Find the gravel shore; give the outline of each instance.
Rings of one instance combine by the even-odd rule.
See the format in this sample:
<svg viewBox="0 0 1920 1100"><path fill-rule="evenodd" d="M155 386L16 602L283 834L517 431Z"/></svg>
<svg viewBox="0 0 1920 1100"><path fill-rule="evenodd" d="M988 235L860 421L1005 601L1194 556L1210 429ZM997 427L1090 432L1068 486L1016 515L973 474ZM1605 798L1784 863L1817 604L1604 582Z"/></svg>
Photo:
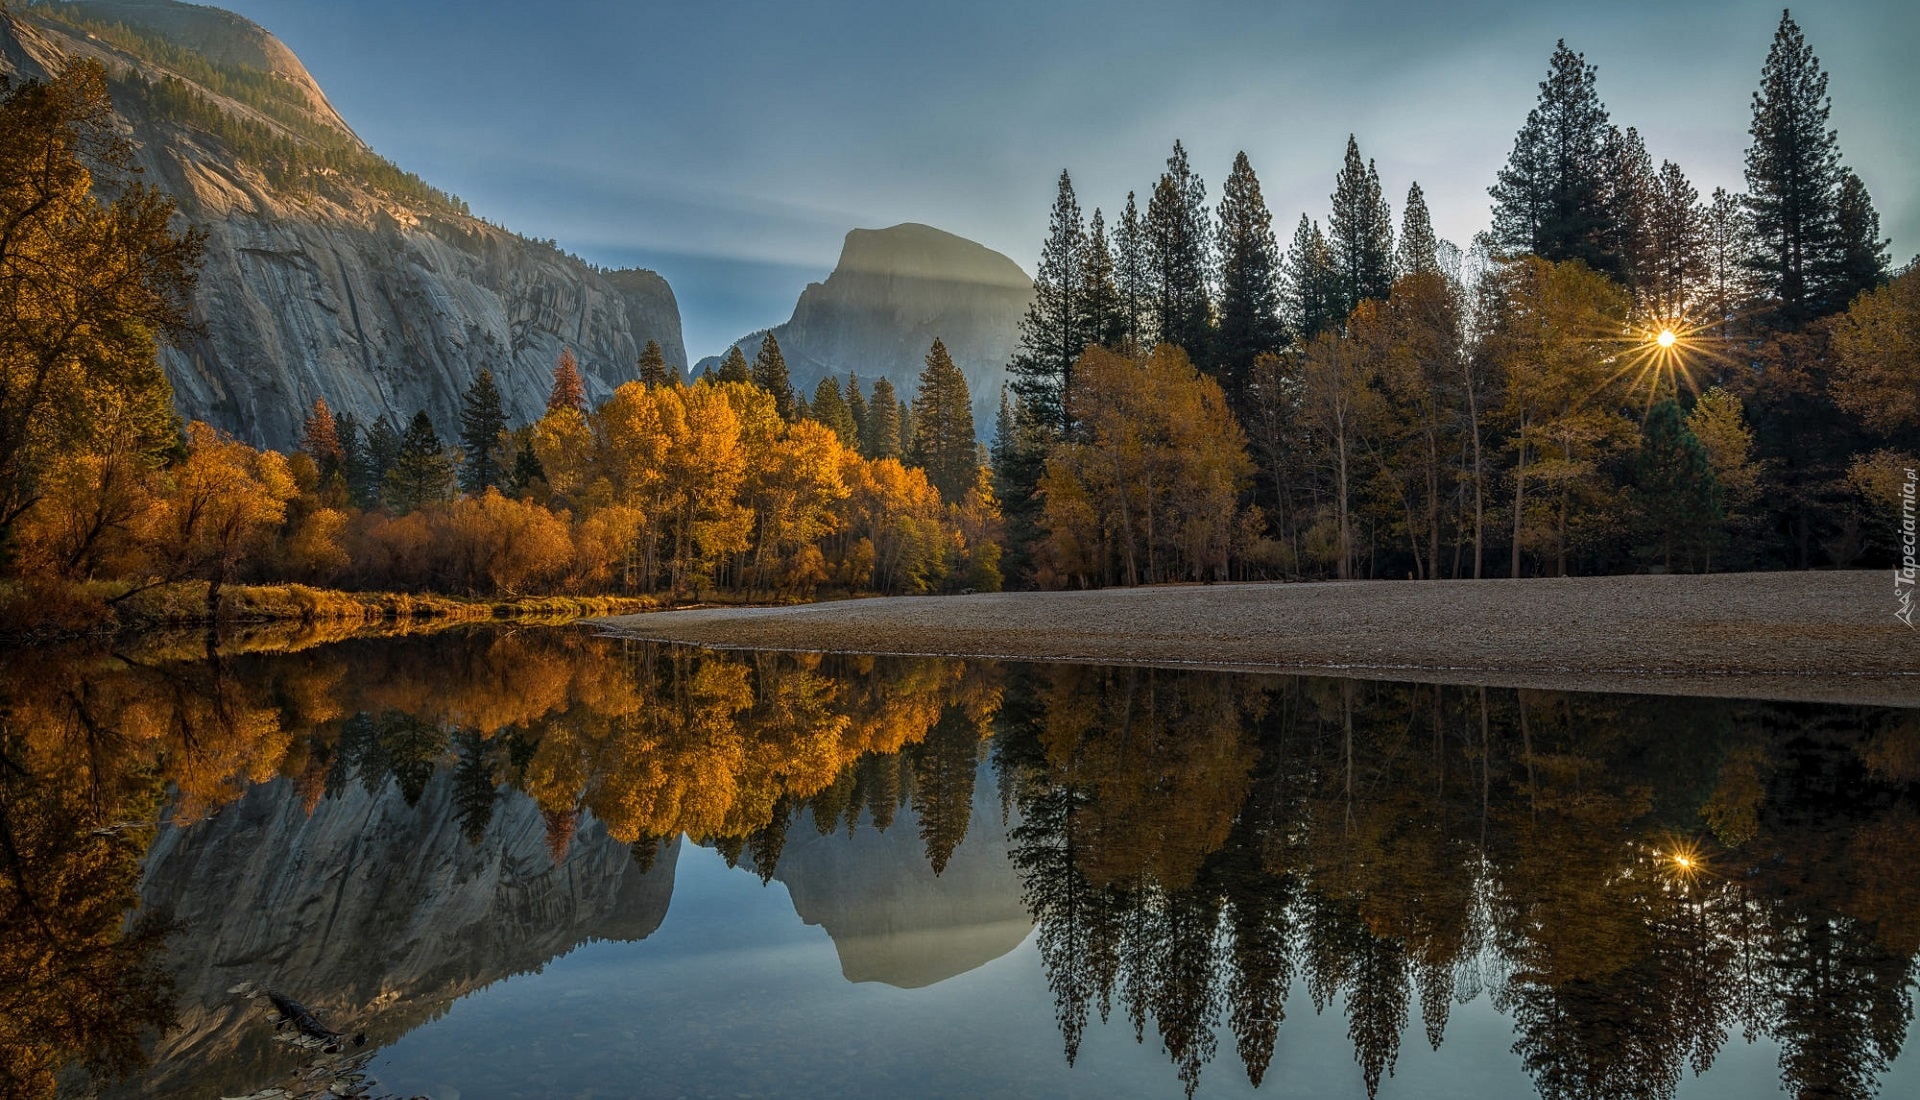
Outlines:
<svg viewBox="0 0 1920 1100"><path fill-rule="evenodd" d="M1887 571L1852 571L1433 582L1382 581L1158 587L1094 591L864 599L789 607L697 609L597 619L599 628L640 638L727 648L967 656L1314 672L1370 678L1582 690L1891 704L1920 707L1920 635L1895 619L1893 584Z"/></svg>

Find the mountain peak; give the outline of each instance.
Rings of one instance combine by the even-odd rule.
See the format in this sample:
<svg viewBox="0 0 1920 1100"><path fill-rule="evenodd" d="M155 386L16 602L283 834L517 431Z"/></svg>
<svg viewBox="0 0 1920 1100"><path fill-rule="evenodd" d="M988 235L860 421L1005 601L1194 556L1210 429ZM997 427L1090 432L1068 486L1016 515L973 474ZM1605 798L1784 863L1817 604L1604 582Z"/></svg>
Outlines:
<svg viewBox="0 0 1920 1100"><path fill-rule="evenodd" d="M899 277L980 284L1023 291L1030 289L1030 279L1011 259L976 242L925 224L908 222L881 229L858 228L848 231L834 274L879 273Z"/></svg>
<svg viewBox="0 0 1920 1100"><path fill-rule="evenodd" d="M796 387L809 395L822 377L856 374L869 385L878 377L887 377L900 394L911 396L934 338L942 340L969 382L977 431L990 430L1006 363L1016 348L1018 323L1033 295L1032 280L1013 260L976 242L925 224L908 222L881 229L857 228L847 232L838 264L825 281L805 287L788 322L735 341L751 359L769 331L778 339ZM697 363L696 368L718 365L718 356Z"/></svg>
<svg viewBox="0 0 1920 1100"><path fill-rule="evenodd" d="M169 0L45 0L27 6L26 11L74 27L97 53L122 55L191 81L200 74L176 71L190 55L219 69L247 70L268 75L281 84L284 98L298 101L312 121L360 141L294 52L266 29L240 15L218 8Z"/></svg>

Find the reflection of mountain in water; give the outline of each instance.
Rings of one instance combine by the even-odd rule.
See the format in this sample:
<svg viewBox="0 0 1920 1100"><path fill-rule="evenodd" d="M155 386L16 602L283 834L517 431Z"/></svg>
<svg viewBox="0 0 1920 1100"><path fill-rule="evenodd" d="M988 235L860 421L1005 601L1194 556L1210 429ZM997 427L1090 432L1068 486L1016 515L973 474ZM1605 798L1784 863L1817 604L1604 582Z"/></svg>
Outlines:
<svg viewBox="0 0 1920 1100"><path fill-rule="evenodd" d="M640 940L657 929L668 907L678 846L670 845L647 872L596 823L584 824L557 866L549 855L546 824L534 801L518 794L503 797L477 846L463 837L455 808L453 772L443 769L428 782L416 806L408 806L395 783L385 783L374 796L356 782L307 812L294 786L283 779L257 787L213 818L190 827L162 829L148 858L142 892L145 907L171 911L186 927L172 940L169 961L178 981L181 1026L154 1051L155 1071L130 1091L143 1095L200 1097L251 1091L290 1069L291 1061L256 1017L264 1010L226 991L244 980L264 983L304 1001L334 1028L367 1030L371 1042L384 1043L444 1012L454 1000L501 978L538 968L586 940Z"/></svg>
<svg viewBox="0 0 1920 1100"><path fill-rule="evenodd" d="M920 988L975 969L1015 949L1031 931L1034 922L1021 901L1020 883L1008 858L1008 833L986 795L993 787L990 772L983 768L975 789L980 792L966 837L937 876L930 866L912 809L902 808L887 831L881 833L865 820L853 835L820 833L809 812L793 825L772 877L786 885L803 922L825 928L836 945L845 979L854 982L880 982L902 988Z"/></svg>

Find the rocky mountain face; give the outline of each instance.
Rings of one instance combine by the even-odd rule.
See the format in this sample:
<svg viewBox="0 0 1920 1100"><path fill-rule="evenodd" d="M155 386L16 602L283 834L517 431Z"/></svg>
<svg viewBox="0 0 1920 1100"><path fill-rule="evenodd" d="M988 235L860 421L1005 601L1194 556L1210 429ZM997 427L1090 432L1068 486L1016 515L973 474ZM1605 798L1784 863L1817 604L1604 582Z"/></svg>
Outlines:
<svg viewBox="0 0 1920 1100"><path fill-rule="evenodd" d="M974 400L976 428L984 436L990 434L1006 363L1016 347L1018 324L1032 297L1032 281L1012 260L979 244L928 226L908 223L881 230L855 229L847 235L838 264L825 282L806 286L789 321L772 329L798 389L809 396L821 377L856 374L869 389L873 380L885 375L904 399L910 399L934 338L941 339L966 377ZM760 350L764 331L736 342L750 360ZM718 365L717 357L700 364Z"/></svg>
<svg viewBox="0 0 1920 1100"><path fill-rule="evenodd" d="M167 915L183 926L169 941L167 960L179 999L179 1025L153 1050L154 1071L127 1086L128 1096L198 1098L246 1093L284 1074L297 1059L271 1039L267 1004L228 991L245 982L270 987L306 1004L330 1027L365 1031L373 1044L385 1044L445 1012L456 999L500 979L534 970L589 939L640 940L657 930L669 906L680 842L669 845L646 870L593 820L585 821L557 865L548 853L546 823L536 803L521 794L503 795L479 844L468 842L459 825L450 768L436 774L412 806L391 781L372 792L356 780L309 811L298 790L285 778L256 787L210 820L162 829L147 857L141 890L143 909Z"/></svg>
<svg viewBox="0 0 1920 1100"><path fill-rule="evenodd" d="M647 339L658 340L670 365L685 368L678 306L667 283L650 270L606 271L468 215L458 204L392 185L391 170L360 142L292 52L262 28L229 12L165 0L86 0L78 3L15 5L0 15L0 71L17 78L43 77L68 56L97 57L114 77L117 109L138 149L145 178L177 198L183 217L207 232L206 258L192 310L201 333L162 354L181 415L215 424L263 446L294 445L305 410L317 396L367 422L383 414L401 422L425 408L445 437L457 431L458 396L482 368L493 371L513 420L529 420L542 412L561 349L572 348L594 400L637 375L637 357ZM282 142L346 153L351 164L375 164L380 172L327 166L291 183L235 144L234 131L178 106L185 100ZM121 94L136 81L168 91L166 97Z"/></svg>
<svg viewBox="0 0 1920 1100"><path fill-rule="evenodd" d="M1020 880L1011 861L1006 829L990 799L977 799L966 836L939 875L930 867L913 810L903 807L884 834L865 821L853 835L822 835L808 816L794 823L772 877L787 887L798 916L808 925L822 926L832 938L847 981L879 982L902 988L922 988L974 969L1012 951L1030 934L1034 921L1022 901ZM976 790L992 790L992 773L983 765Z"/></svg>

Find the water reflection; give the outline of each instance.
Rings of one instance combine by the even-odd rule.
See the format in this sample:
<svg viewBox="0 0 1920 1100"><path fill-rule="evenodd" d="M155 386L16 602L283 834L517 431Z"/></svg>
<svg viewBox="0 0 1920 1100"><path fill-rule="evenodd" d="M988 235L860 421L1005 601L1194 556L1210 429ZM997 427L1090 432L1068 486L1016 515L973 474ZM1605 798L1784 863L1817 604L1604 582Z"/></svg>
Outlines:
<svg viewBox="0 0 1920 1100"><path fill-rule="evenodd" d="M1912 711L1607 696L1135 669L705 652L537 630L231 651L9 653L0 685L0 1095L50 1095L58 1082L144 1071L128 1088L149 1095L233 1094L268 1084L291 1063L253 1010L226 992L239 981L274 982L384 1044L440 1016L455 999L596 939L639 941L661 925L683 836L788 889L800 917L832 933L845 979L923 988L1008 951L1032 930L1067 1064L1098 1019L1160 1046L1189 1094L1231 1057L1254 1085L1287 1071L1273 1055L1290 1011L1343 1013L1357 1081L1370 1096L1392 1075L1409 1031L1439 1049L1454 1005L1485 999L1512 1023L1512 1054L1541 1095L1667 1097L1735 1040L1776 1042L1784 1091L1805 1096L1872 1096L1906 1037L1920 936L1920 722Z"/></svg>

